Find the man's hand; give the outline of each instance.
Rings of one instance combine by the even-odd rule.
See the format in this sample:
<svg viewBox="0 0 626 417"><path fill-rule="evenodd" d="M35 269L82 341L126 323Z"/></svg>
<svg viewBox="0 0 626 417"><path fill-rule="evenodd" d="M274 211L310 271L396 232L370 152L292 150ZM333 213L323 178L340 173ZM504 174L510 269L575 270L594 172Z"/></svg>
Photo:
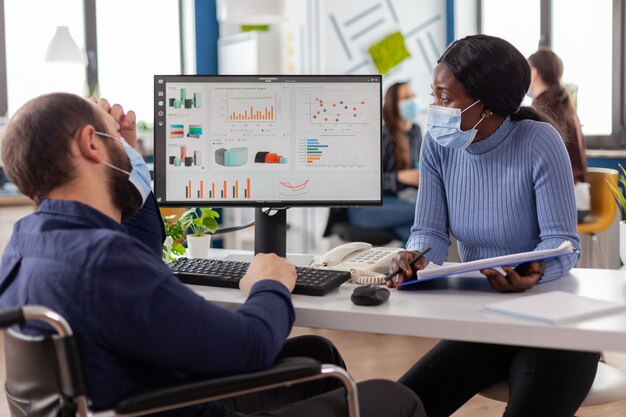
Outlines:
<svg viewBox="0 0 626 417"><path fill-rule="evenodd" d="M508 267L501 267L508 274L505 276L493 269L486 269L481 271L487 278L491 286L496 290L502 292L522 292L531 288L539 282L545 270L545 261L533 261L518 265L515 269Z"/></svg>
<svg viewBox="0 0 626 417"><path fill-rule="evenodd" d="M126 113L121 105L117 104L111 105L106 99L102 98L98 99L92 97L89 99L97 104L113 117L120 125L120 134L126 141L129 145L135 148L137 143L136 118L135 112L131 110Z"/></svg>
<svg viewBox="0 0 626 417"><path fill-rule="evenodd" d="M257 282L264 279L274 280L280 282L287 287L290 293L294 289L296 278L296 274L295 267L290 263L284 259L274 254L257 254L253 259L245 275L239 282L239 287L245 294L249 293L253 285Z"/></svg>

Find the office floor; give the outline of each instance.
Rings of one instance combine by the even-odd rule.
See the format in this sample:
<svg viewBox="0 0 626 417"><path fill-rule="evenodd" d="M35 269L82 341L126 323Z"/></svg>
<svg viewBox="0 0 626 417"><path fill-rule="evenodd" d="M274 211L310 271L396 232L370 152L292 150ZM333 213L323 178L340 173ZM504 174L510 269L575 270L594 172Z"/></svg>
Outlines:
<svg viewBox="0 0 626 417"><path fill-rule="evenodd" d="M310 334L317 334L329 338L338 346L344 356L349 370L356 380L361 380L373 378L385 378L395 380L424 353L433 346L436 341L432 339L329 330L323 329L295 328L291 335ZM463 408L453 415L453 417L490 417L502 415L504 404L476 396L467 403ZM33 206L13 206L9 207L0 207L0 254L4 249L12 231L13 223L33 210ZM626 399L609 405L583 409L577 413L578 417L620 417L626 415ZM626 370L626 355L610 355L609 362ZM5 396L0 394L0 417L7 417L9 414ZM4 380L5 368L3 358L0 362L0 381ZM5 356L0 342L0 359Z"/></svg>

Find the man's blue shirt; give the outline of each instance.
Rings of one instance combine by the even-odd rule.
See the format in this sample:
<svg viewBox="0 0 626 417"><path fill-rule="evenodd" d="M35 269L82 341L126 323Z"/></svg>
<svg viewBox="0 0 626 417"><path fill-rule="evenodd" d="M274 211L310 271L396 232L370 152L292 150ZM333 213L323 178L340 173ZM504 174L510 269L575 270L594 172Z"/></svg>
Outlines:
<svg viewBox="0 0 626 417"><path fill-rule="evenodd" d="M158 257L162 257L162 247L165 237L165 232L163 223L156 199L153 193L150 193L141 210L134 217L124 220L122 224L124 225L130 235L136 238L146 245L156 253Z"/></svg>
<svg viewBox="0 0 626 417"><path fill-rule="evenodd" d="M0 307L27 305L43 305L54 309L67 319L76 335L90 396L95 410L109 407L130 391L187 375L220 375L269 367L281 348L295 320L289 291L277 281L263 280L255 284L244 306L236 311L225 310L211 304L180 283L171 273L168 267L155 256L154 250L128 234L124 227L95 209L75 201L43 200L38 211L17 222L0 264Z"/></svg>

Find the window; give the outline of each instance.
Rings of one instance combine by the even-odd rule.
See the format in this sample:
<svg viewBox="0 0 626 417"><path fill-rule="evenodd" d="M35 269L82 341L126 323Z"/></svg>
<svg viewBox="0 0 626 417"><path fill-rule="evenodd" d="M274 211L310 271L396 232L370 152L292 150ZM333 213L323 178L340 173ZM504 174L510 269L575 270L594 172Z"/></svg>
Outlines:
<svg viewBox="0 0 626 417"><path fill-rule="evenodd" d="M540 38L540 0L527 0L523 1L509 0L482 0L481 33L499 37L508 41L521 51L523 55L527 57L537 50Z"/></svg>
<svg viewBox="0 0 626 417"><path fill-rule="evenodd" d="M612 31L612 0L595 0L591 3L587 0L553 0L552 23L552 48L560 56L564 63L563 82L575 84L577 88L577 111L584 135L610 135L612 130ZM584 22L597 22L592 28Z"/></svg>
<svg viewBox="0 0 626 417"><path fill-rule="evenodd" d="M169 1L159 2L157 7L153 0L107 0L96 2L99 92L101 96L135 111L138 119L152 124L153 118L153 79L155 74L181 74L181 60L179 22L179 1Z"/></svg>
<svg viewBox="0 0 626 417"><path fill-rule="evenodd" d="M527 57L536 50L541 39L543 45L550 46L562 58L564 65L563 83L573 85L578 113L588 147L618 148L626 145L625 110L626 97L624 76L626 61L624 57L625 44L626 4L621 0L529 0L522 2L511 0L479 0L481 32L507 39Z"/></svg>
<svg viewBox="0 0 626 417"><path fill-rule="evenodd" d="M71 35L81 51L84 51L83 0L59 0L52 2L48 0L21 0L19 1L4 1L6 39L8 114L11 115L27 101L38 95L54 91L65 91L82 95L85 87L85 65L76 63L44 62L46 50L56 31L57 26L68 26Z"/></svg>

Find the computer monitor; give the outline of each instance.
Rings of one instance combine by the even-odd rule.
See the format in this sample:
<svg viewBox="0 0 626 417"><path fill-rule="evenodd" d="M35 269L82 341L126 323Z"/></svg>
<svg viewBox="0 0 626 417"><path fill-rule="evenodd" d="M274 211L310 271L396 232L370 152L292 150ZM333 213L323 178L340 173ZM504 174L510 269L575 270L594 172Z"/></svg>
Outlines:
<svg viewBox="0 0 626 417"><path fill-rule="evenodd" d="M155 136L155 194L159 204L165 206L256 207L255 251L260 252L277 252L283 256L286 234L286 216L283 209L277 216L267 216L259 209L265 207L274 208L324 206L362 206L382 204L381 167L381 106L382 96L380 75L303 76L271 75L244 76L156 75L154 88L155 114L154 132Z"/></svg>

